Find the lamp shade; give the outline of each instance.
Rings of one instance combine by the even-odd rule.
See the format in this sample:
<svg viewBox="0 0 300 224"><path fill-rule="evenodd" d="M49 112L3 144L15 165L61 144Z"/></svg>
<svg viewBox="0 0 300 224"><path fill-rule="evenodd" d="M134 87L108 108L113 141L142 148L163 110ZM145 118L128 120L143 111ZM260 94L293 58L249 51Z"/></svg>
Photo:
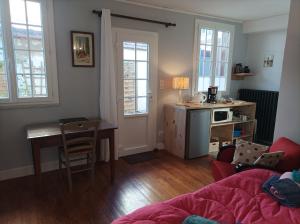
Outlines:
<svg viewBox="0 0 300 224"><path fill-rule="evenodd" d="M174 77L172 81L172 87L173 89L184 90L189 89L189 78L187 77Z"/></svg>

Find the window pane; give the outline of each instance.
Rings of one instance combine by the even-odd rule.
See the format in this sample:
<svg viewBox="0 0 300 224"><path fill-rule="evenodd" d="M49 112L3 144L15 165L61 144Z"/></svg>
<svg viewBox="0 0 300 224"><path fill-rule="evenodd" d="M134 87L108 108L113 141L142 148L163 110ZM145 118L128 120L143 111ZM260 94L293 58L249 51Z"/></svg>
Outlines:
<svg viewBox="0 0 300 224"><path fill-rule="evenodd" d="M207 31L206 44L211 45L213 45L214 39L214 34L213 36L214 32L215 31L211 30L208 29Z"/></svg>
<svg viewBox="0 0 300 224"><path fill-rule="evenodd" d="M5 99L9 97L8 94L8 83L7 76L5 75L1 75L4 73L0 74L0 99ZM0 61L0 66L2 66L1 63Z"/></svg>
<svg viewBox="0 0 300 224"><path fill-rule="evenodd" d="M0 21L0 48L3 48L3 37L2 28L1 19ZM1 13L0 15L1 17Z"/></svg>
<svg viewBox="0 0 300 224"><path fill-rule="evenodd" d="M147 79L148 77L148 62L137 62L137 78L140 79Z"/></svg>
<svg viewBox="0 0 300 224"><path fill-rule="evenodd" d="M220 46L229 47L230 41L230 33L228 32L218 31L218 46Z"/></svg>
<svg viewBox="0 0 300 224"><path fill-rule="evenodd" d="M216 72L216 76L222 77L226 77L228 72L228 63L217 63L216 70L217 70Z"/></svg>
<svg viewBox="0 0 300 224"><path fill-rule="evenodd" d="M14 49L16 49L27 50L28 48L27 29L28 28L24 25L14 25L13 23L12 28L12 33L13 37Z"/></svg>
<svg viewBox="0 0 300 224"><path fill-rule="evenodd" d="M31 73L34 74L45 74L45 67L44 56L43 52L39 52L31 51Z"/></svg>
<svg viewBox="0 0 300 224"><path fill-rule="evenodd" d="M206 29L203 29L202 27L200 34L201 44L206 44Z"/></svg>
<svg viewBox="0 0 300 224"><path fill-rule="evenodd" d="M27 14L28 24L32 25L36 25L40 26L41 24L41 13L40 4L39 2L27 1L26 0Z"/></svg>
<svg viewBox="0 0 300 224"><path fill-rule="evenodd" d="M147 113L147 97L139 97L141 98L137 98L137 112L140 113Z"/></svg>
<svg viewBox="0 0 300 224"><path fill-rule="evenodd" d="M34 97L46 97L48 96L47 91L47 85L46 76L44 75L34 75L32 76L33 82L33 93Z"/></svg>
<svg viewBox="0 0 300 224"><path fill-rule="evenodd" d="M124 78L127 79L134 79L135 77L135 61L125 61L123 62L124 66Z"/></svg>
<svg viewBox="0 0 300 224"><path fill-rule="evenodd" d="M216 77L215 80L215 86L218 86L218 90L221 91L226 91L226 78L224 77Z"/></svg>
<svg viewBox="0 0 300 224"><path fill-rule="evenodd" d="M208 77L199 77L198 80L198 91L205 91L207 92L208 90L209 85L210 87L210 79L212 78Z"/></svg>
<svg viewBox="0 0 300 224"><path fill-rule="evenodd" d="M128 115L135 114L135 98L124 98L124 115Z"/></svg>
<svg viewBox="0 0 300 224"><path fill-rule="evenodd" d="M137 43L136 45L137 53L136 51L137 56L137 60L143 61L147 61L148 59L148 44L144 43Z"/></svg>
<svg viewBox="0 0 300 224"><path fill-rule="evenodd" d="M135 84L135 80L124 80L124 97L135 97L135 91L136 87Z"/></svg>
<svg viewBox="0 0 300 224"><path fill-rule="evenodd" d="M31 76L29 75L17 75L17 79L18 93L18 97L21 98L25 98L32 97L31 79Z"/></svg>
<svg viewBox="0 0 300 224"><path fill-rule="evenodd" d="M15 53L15 57L16 69L17 73L22 74L30 74L30 67L29 56L29 52L27 51L16 50Z"/></svg>
<svg viewBox="0 0 300 224"><path fill-rule="evenodd" d="M228 62L229 60L229 48L219 47L217 49L217 62Z"/></svg>
<svg viewBox="0 0 300 224"><path fill-rule="evenodd" d="M30 49L33 50L43 50L43 36L42 29L41 27L37 27L29 26L28 32L29 34Z"/></svg>
<svg viewBox="0 0 300 224"><path fill-rule="evenodd" d="M10 11L11 21L13 23L17 23L26 24L26 18L25 1L23 0L9 0L10 7Z"/></svg>
<svg viewBox="0 0 300 224"><path fill-rule="evenodd" d="M135 43L129 42L124 42L123 45L123 59L126 60L135 60Z"/></svg>
<svg viewBox="0 0 300 224"><path fill-rule="evenodd" d="M212 60L212 47L210 46L206 46L205 53L205 60L208 61Z"/></svg>
<svg viewBox="0 0 300 224"><path fill-rule="evenodd" d="M143 96L147 96L147 80L137 80L137 96L139 97Z"/></svg>

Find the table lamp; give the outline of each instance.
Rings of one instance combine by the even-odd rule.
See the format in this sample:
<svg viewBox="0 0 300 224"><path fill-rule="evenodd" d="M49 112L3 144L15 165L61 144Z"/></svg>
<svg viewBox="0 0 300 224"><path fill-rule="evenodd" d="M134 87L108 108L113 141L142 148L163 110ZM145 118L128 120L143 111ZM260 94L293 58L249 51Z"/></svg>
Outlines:
<svg viewBox="0 0 300 224"><path fill-rule="evenodd" d="M179 98L177 103L180 104L184 103L183 102L182 94L182 90L188 90L189 88L189 77L179 76L181 77L174 77L172 81L172 88L178 90L179 90Z"/></svg>

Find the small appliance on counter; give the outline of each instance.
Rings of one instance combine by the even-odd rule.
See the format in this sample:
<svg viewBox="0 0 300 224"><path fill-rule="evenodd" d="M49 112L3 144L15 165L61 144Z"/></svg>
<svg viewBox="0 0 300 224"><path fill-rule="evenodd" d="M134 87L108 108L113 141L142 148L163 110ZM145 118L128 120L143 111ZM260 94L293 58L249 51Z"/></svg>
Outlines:
<svg viewBox="0 0 300 224"><path fill-rule="evenodd" d="M204 94L200 92L198 92L194 94L192 98L192 101L190 102L194 103L198 103L202 104L206 102L207 98L208 97Z"/></svg>
<svg viewBox="0 0 300 224"><path fill-rule="evenodd" d="M211 86L208 88L208 92L207 103L217 104L215 103L217 103L217 99L215 98L217 98L218 88L217 86Z"/></svg>
<svg viewBox="0 0 300 224"><path fill-rule="evenodd" d="M216 123L231 122L233 119L233 110L232 112L231 108L219 108L217 109L213 109L212 112L211 121L212 123Z"/></svg>

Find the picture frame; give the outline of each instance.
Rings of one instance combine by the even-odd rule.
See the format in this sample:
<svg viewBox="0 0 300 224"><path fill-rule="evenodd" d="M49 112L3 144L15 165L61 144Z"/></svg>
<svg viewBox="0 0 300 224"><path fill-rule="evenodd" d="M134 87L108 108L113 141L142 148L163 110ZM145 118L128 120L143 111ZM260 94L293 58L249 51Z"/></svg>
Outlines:
<svg viewBox="0 0 300 224"><path fill-rule="evenodd" d="M72 59L72 66L75 67L94 67L95 65L94 43L94 34L90 32L75 31L71 31L71 39Z"/></svg>

